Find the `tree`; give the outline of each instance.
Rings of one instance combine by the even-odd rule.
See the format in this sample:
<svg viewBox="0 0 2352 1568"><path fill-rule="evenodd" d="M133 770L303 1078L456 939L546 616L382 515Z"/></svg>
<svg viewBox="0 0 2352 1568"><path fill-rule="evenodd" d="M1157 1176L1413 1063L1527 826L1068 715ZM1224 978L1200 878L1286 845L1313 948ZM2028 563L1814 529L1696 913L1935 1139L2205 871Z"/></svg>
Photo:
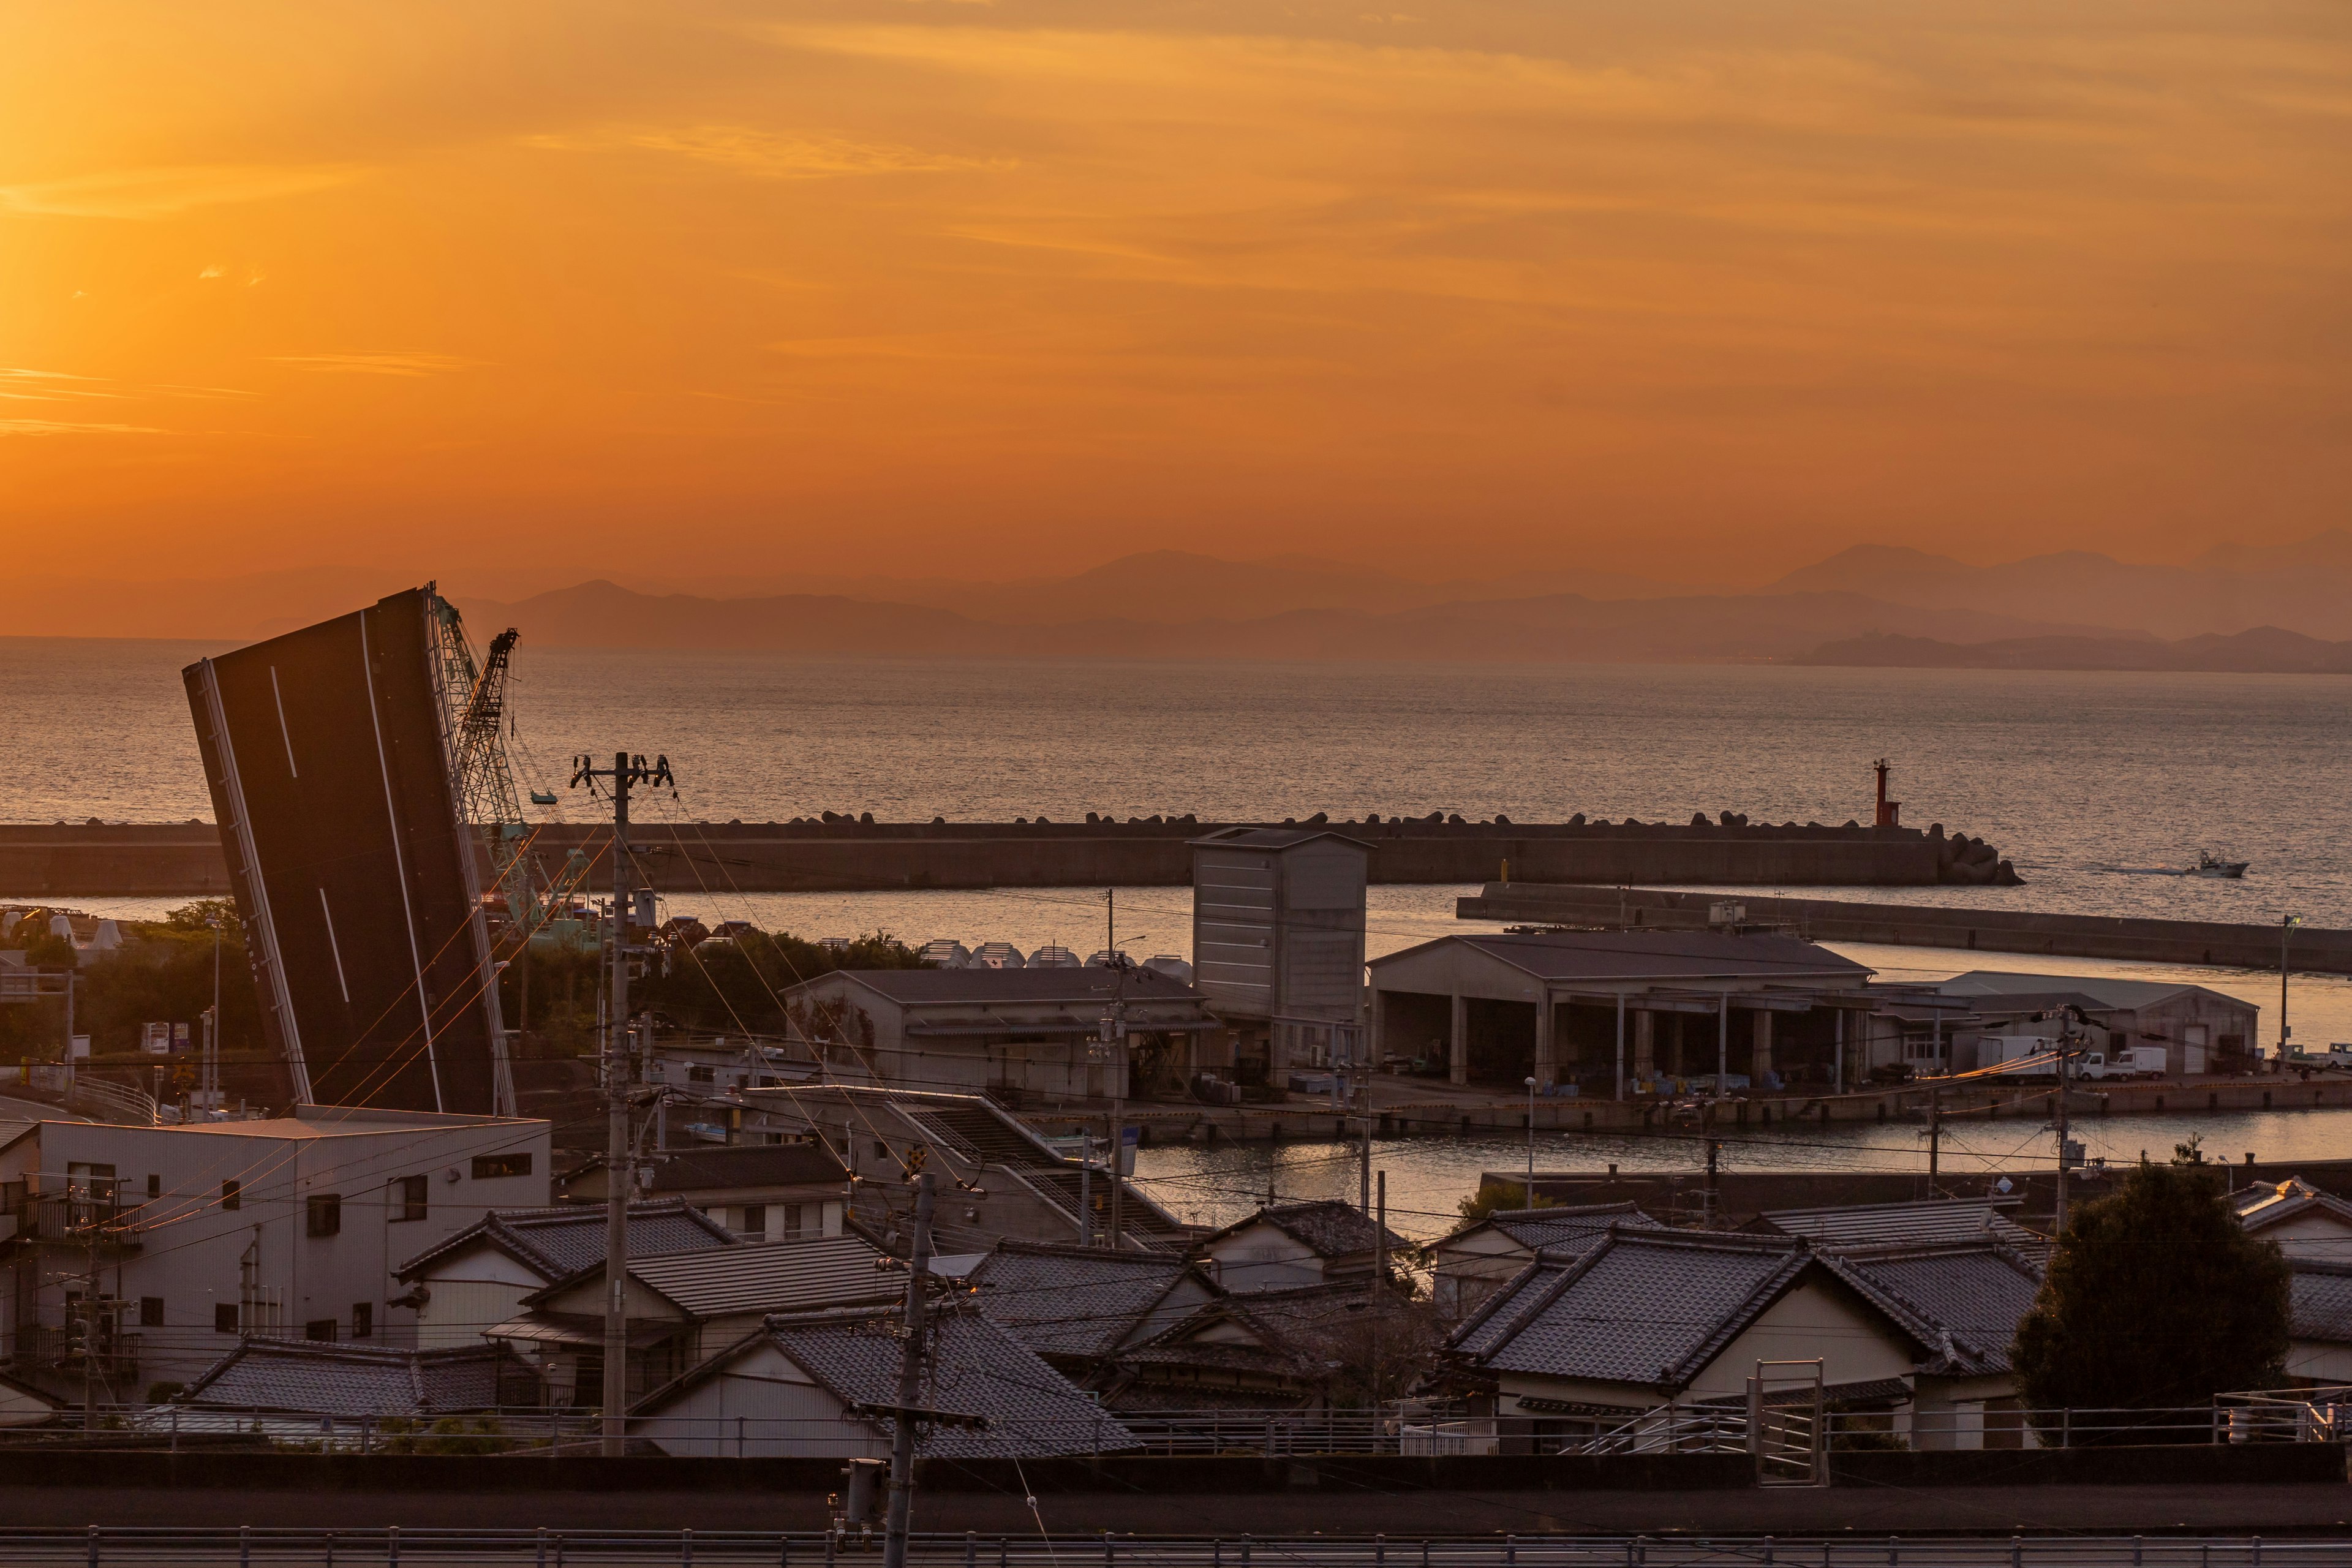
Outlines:
<svg viewBox="0 0 2352 1568"><path fill-rule="evenodd" d="M2176 1408L2204 1405L2217 1393L2272 1386L2280 1378L2290 1335L2290 1268L2276 1245L2249 1237L2227 1204L2215 1169L2184 1160L2155 1166L2143 1160L2111 1194L2081 1205L2058 1239L2040 1296L2018 1328L2011 1356L2025 1404L2035 1409Z"/></svg>

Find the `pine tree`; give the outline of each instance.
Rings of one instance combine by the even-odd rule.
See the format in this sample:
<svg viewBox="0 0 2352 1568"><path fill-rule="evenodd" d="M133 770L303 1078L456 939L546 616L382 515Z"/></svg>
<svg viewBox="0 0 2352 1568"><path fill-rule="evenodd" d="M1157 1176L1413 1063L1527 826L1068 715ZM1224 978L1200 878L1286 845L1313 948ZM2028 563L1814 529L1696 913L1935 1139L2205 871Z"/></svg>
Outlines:
<svg viewBox="0 0 2352 1568"><path fill-rule="evenodd" d="M2249 1237L2229 1207L2214 1168L2184 1161L2153 1166L2143 1160L2112 1194L2080 1205L2057 1241L2042 1292L2018 1330L2011 1353L2022 1399L2031 1409L2180 1408L2205 1405L2218 1393L2273 1386L2280 1380L2290 1337L2290 1268L2275 1245Z"/></svg>

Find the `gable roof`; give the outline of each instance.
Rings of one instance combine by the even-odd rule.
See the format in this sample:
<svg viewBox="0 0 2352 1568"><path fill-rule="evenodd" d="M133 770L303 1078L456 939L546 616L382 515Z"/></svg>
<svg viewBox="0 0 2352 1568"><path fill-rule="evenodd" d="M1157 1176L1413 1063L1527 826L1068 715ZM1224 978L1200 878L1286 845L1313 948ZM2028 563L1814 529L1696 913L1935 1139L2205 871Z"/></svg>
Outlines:
<svg viewBox="0 0 2352 1568"><path fill-rule="evenodd" d="M1633 1384L1671 1390L1685 1386L1742 1330L1821 1262L1802 1239L1612 1228L1604 1241L1573 1260L1541 1254L1454 1331L1447 1343L1456 1356L1483 1368L1554 1377Z"/></svg>
<svg viewBox="0 0 2352 1568"><path fill-rule="evenodd" d="M2104 1008L2137 1008L2153 1005L2186 993L2196 993L2242 1010L2251 1005L2208 987L2190 984L2129 980L2101 975L2064 975L1979 970L1968 972L1939 983L1936 988L1944 994L1957 996L1998 996L2051 994L2064 992L2093 998Z"/></svg>
<svg viewBox="0 0 2352 1568"><path fill-rule="evenodd" d="M604 1259L607 1213L603 1205L575 1205L490 1212L480 1220L411 1258L394 1272L404 1282L414 1279L432 1265L475 1245L489 1246L540 1275L542 1281L552 1284ZM740 1238L679 1198L629 1205L626 1230L627 1252L631 1258L740 1245Z"/></svg>
<svg viewBox="0 0 2352 1568"><path fill-rule="evenodd" d="M1582 1205L1549 1205L1529 1209L1492 1211L1486 1219L1465 1226L1444 1238L1442 1246L1483 1231L1496 1231L1529 1251L1573 1252L1600 1240L1613 1224L1638 1229L1666 1229L1630 1200L1617 1203Z"/></svg>
<svg viewBox="0 0 2352 1568"><path fill-rule="evenodd" d="M2241 1224L2248 1232L2257 1233L2293 1219L2316 1215L2329 1217L2352 1229L2352 1204L2322 1191L2295 1175L2274 1184L2251 1189L2232 1201Z"/></svg>
<svg viewBox="0 0 2352 1568"><path fill-rule="evenodd" d="M416 1351L308 1342L247 1339L205 1373L177 1402L200 1407L351 1416L420 1416L494 1409L511 1401L500 1397L537 1380L503 1345L490 1344Z"/></svg>
<svg viewBox="0 0 2352 1568"><path fill-rule="evenodd" d="M1367 1310L1378 1313L1384 1323L1411 1310L1403 1299L1390 1291L1370 1299L1362 1283L1349 1282L1223 1295L1205 1303L1173 1325L1117 1354L1121 1366L1173 1366L1249 1373L1317 1385L1329 1381L1335 1352L1344 1355ZM1247 1342L1206 1340L1203 1333L1222 1323L1233 1323L1247 1336Z"/></svg>
<svg viewBox="0 0 2352 1568"><path fill-rule="evenodd" d="M2352 1265L2295 1262L2291 1279L2291 1335L2295 1340L2337 1344L2352 1344Z"/></svg>
<svg viewBox="0 0 2352 1568"><path fill-rule="evenodd" d="M2046 1248L2048 1239L2014 1222L2000 1211L2007 1205L1985 1198L1941 1198L1897 1203L1840 1205L1767 1211L1757 1218L1780 1234L1805 1237L1822 1251L1910 1243L1968 1243L1992 1237L2016 1248Z"/></svg>
<svg viewBox="0 0 2352 1568"><path fill-rule="evenodd" d="M1794 937L1654 931L1454 933L1370 961L1372 969L1449 942L1464 945L1538 979L1564 982L1684 982L1727 979L1762 982L1827 979L1858 983L1873 972L1869 968L1818 944Z"/></svg>
<svg viewBox="0 0 2352 1568"><path fill-rule="evenodd" d="M1227 827L1186 842L1190 848L1244 848L1283 852L1318 839L1330 839L1370 855L1373 847L1370 843L1327 826L1236 826Z"/></svg>
<svg viewBox="0 0 2352 1568"><path fill-rule="evenodd" d="M653 1165L648 1191L657 1194L741 1187L847 1183L849 1172L823 1144L810 1142L743 1145L674 1151Z"/></svg>
<svg viewBox="0 0 2352 1568"><path fill-rule="evenodd" d="M919 1401L927 1408L983 1416L986 1428L933 1425L919 1434L918 1451L925 1456L973 1458L1118 1451L1139 1447L1136 1437L1019 1341L964 1302L939 1307L929 1321L929 1352ZM662 1404L707 1380L763 1344L772 1345L845 1405L896 1406L901 1356L898 1310L883 1309L770 1316L755 1334L639 1403L637 1414L656 1414Z"/></svg>
<svg viewBox="0 0 2352 1568"><path fill-rule="evenodd" d="M1189 1273L1198 1279L1190 1263L1168 1254L1118 1251L1005 1239L966 1275L982 1311L1032 1349L1046 1355L1100 1356L1114 1351Z"/></svg>
<svg viewBox="0 0 2352 1568"><path fill-rule="evenodd" d="M1832 1254L1824 1259L1832 1268L1934 1351L1920 1370L1953 1375L2006 1373L2012 1370L2009 1355L2018 1324L2032 1305L2042 1282L2042 1270L2031 1258L1995 1240L1980 1239L1958 1245L1916 1244Z"/></svg>
<svg viewBox="0 0 2352 1568"><path fill-rule="evenodd" d="M698 1318L864 1305L904 1297L904 1272L892 1272L892 1261L859 1235L797 1239L631 1258L628 1275L690 1316ZM601 1257L589 1266L523 1299L525 1307L536 1307L604 1273Z"/></svg>
<svg viewBox="0 0 2352 1568"><path fill-rule="evenodd" d="M1374 1252L1381 1228L1349 1205L1339 1200L1318 1200L1266 1206L1204 1237L1201 1245L1204 1247L1260 1224L1269 1224L1298 1242L1318 1257L1328 1258ZM1391 1251L1410 1251L1412 1244L1391 1229L1385 1233Z"/></svg>

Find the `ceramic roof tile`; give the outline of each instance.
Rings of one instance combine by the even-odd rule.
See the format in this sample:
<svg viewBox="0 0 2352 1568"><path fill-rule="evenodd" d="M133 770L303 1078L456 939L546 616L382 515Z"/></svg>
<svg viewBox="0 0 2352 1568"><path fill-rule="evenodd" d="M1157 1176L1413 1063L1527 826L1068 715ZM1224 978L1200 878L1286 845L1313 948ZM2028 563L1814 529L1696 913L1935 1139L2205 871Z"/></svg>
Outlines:
<svg viewBox="0 0 2352 1568"><path fill-rule="evenodd" d="M1547 1206L1534 1209L1495 1212L1488 1216L1495 1229L1531 1250L1578 1250L1601 1237L1613 1223L1634 1228L1665 1228L1630 1201L1610 1205Z"/></svg>
<svg viewBox="0 0 2352 1568"><path fill-rule="evenodd" d="M500 1346L473 1346L422 1352L308 1342L248 1340L207 1371L188 1391L184 1402L204 1407L331 1415L341 1417L425 1415L493 1409L503 1404L501 1392L520 1398L519 1384L531 1383L530 1374Z"/></svg>
<svg viewBox="0 0 2352 1568"><path fill-rule="evenodd" d="M1148 1311L1167 1295L1187 1270L1185 1262L1168 1254L1139 1254L1008 1241L991 1253L967 1277L977 1289L980 1310L1033 1349L1047 1354L1106 1355L1125 1341Z"/></svg>
<svg viewBox="0 0 2352 1568"><path fill-rule="evenodd" d="M653 1167L649 1190L656 1194L731 1188L846 1183L848 1172L829 1151L818 1143L788 1143L674 1151Z"/></svg>
<svg viewBox="0 0 2352 1568"><path fill-rule="evenodd" d="M969 1307L950 1307L933 1317L931 1352L919 1398L928 1408L985 1416L987 1429L944 1426L929 1427L919 1438L920 1453L941 1458L989 1458L1116 1451L1138 1447L1136 1437L1009 1332ZM826 1389L847 1403L896 1405L901 1355L895 1311L771 1317L766 1332L773 1343Z"/></svg>
<svg viewBox="0 0 2352 1568"><path fill-rule="evenodd" d="M1963 1245L1924 1244L1842 1254L1833 1261L1838 1272L1898 1317L1914 1320L1906 1325L1939 1348L1927 1363L1933 1370L1987 1373L2011 1371L2009 1353L2018 1322L2032 1306L2040 1289L2042 1272L2032 1258L1998 1243L1981 1240Z"/></svg>
<svg viewBox="0 0 2352 1568"><path fill-rule="evenodd" d="M404 1281L416 1278L436 1262L478 1243L490 1245L537 1272L551 1284L602 1260L604 1254L606 1215L602 1205L576 1205L495 1212L400 1265L394 1276ZM740 1238L678 1198L630 1205L627 1229L628 1256L638 1257L739 1245Z"/></svg>
<svg viewBox="0 0 2352 1568"><path fill-rule="evenodd" d="M1985 1200L1961 1198L1768 1211L1758 1217L1780 1233L1806 1237L1824 1250L1906 1243L1963 1243L1992 1238L2021 1248L2046 1247L2047 1239L2012 1221L1994 1204Z"/></svg>
<svg viewBox="0 0 2352 1568"><path fill-rule="evenodd" d="M851 1306L904 1297L906 1270L884 1267L884 1255L860 1237L850 1235L695 1250L631 1259L630 1274L690 1314L699 1317ZM601 1267L591 1268L601 1278Z"/></svg>
<svg viewBox="0 0 2352 1568"><path fill-rule="evenodd" d="M1550 1376L1655 1384L1675 1384L1732 1335L1813 1259L1799 1242L1774 1237L1695 1237L1635 1229L1612 1231L1604 1243L1571 1262L1544 1254L1454 1332L1454 1349L1486 1368Z"/></svg>
<svg viewBox="0 0 2352 1568"><path fill-rule="evenodd" d="M2340 1344L2352 1344L2352 1266L2301 1264L2295 1267L2291 1284L2292 1334L2294 1339Z"/></svg>
<svg viewBox="0 0 2352 1568"><path fill-rule="evenodd" d="M1352 1205L1336 1199L1270 1205L1217 1233L1229 1236L1256 1223L1271 1224L1324 1258L1368 1253L1375 1249L1379 1227ZM1412 1244L1393 1231L1388 1231L1388 1246L1396 1251L1409 1249Z"/></svg>

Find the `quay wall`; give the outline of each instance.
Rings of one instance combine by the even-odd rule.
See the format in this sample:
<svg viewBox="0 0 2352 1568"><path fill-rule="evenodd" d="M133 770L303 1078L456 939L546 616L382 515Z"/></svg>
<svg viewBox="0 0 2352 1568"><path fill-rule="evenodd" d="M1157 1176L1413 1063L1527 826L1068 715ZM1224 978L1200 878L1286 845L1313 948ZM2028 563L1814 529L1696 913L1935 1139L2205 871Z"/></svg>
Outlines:
<svg viewBox="0 0 2352 1568"><path fill-rule="evenodd" d="M1950 948L1981 952L2103 958L2195 965L2276 969L2280 957L2280 927L2273 925L2091 916L2058 912L1750 896L1745 900L1750 922L1788 923L1811 940ZM1706 929L1713 896L1648 888L1602 889L1519 881L1487 883L1480 894L1457 900L1457 915L1465 919L1584 925L1633 925L1666 929ZM2352 930L2298 927L2292 937L2291 967L2303 972L2352 974Z"/></svg>
<svg viewBox="0 0 2352 1568"><path fill-rule="evenodd" d="M1370 880L1395 884L1469 883L1507 877L1544 882L1912 886L1995 881L2007 868L1990 846L1941 830L1708 821L1670 824L1432 821L1426 818L1369 823L1307 821L1360 839L1371 847ZM1184 886L1191 881L1189 840L1227 825L1181 818L1140 821L886 824L840 817L831 822L690 824L641 823L632 829L652 884L661 891L821 891L1052 886ZM229 884L215 827L206 823L175 825L0 825L0 897L226 895ZM594 884L609 882L609 826L551 824L538 830L533 847L552 867L576 848L590 856Z"/></svg>

